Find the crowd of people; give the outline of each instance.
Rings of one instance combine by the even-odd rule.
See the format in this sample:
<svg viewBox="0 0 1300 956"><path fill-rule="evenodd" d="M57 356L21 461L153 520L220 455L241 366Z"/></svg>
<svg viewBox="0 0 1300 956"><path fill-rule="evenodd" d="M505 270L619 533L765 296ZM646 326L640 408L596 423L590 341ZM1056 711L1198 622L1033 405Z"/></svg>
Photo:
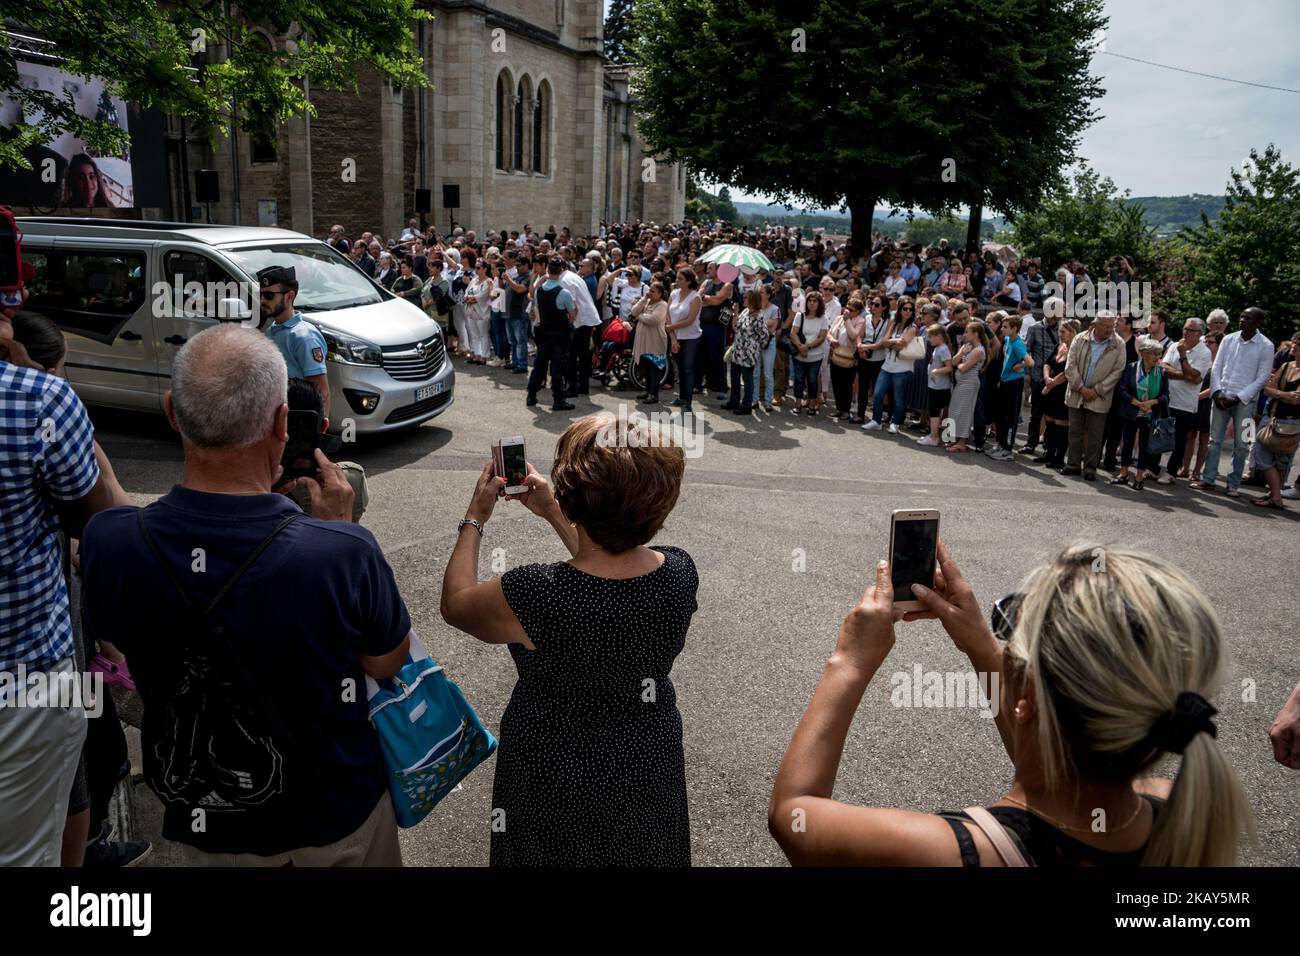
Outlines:
<svg viewBox="0 0 1300 956"><path fill-rule="evenodd" d="M314 451L315 471L286 481L281 464L295 408L329 424L321 340L297 310L294 270L274 267L259 275L265 332L218 323L179 348L164 406L185 454L183 481L148 507L133 507L64 373L63 333L46 317L14 307L0 316L0 557L0 670L57 680L84 672L88 659L141 694L145 777L164 803L163 835L194 865L393 865L402 861L384 761L360 686L393 677L413 650L411 617L378 541L359 524L365 477ZM837 420L892 434L914 419L921 445L1014 454L1025 391L1030 393L1028 445L1067 473L1094 475L1103 454L1119 454L1116 478L1188 470L1212 486L1228 427L1236 445L1229 494L1241 484L1245 447L1279 505L1291 452L1259 449L1268 427L1285 439L1298 387L1292 358L1277 363L1254 308L1226 336L1227 315L1186 320L1176 341L1162 313L1135 323L1105 312L1083 322L1050 294L1035 307L1034 263L997 268L996 260L923 256L882 238L866 258L779 231L751 238L716 229L616 225L583 242L566 234L424 236L413 222L391 248L374 236L330 240L440 320L461 360L526 373L529 404L548 380L554 409L589 388L607 332L625 321L653 403L662 373L675 372L682 415L711 391L741 415L779 407L816 417L830 385ZM937 815L845 806L830 796L847 729L867 685L890 651L897 625L888 563L841 626L835 651L776 777L767 816L772 834L793 862L961 865L1221 865L1233 863L1251 820L1242 787L1217 744L1212 699L1225 673L1225 644L1214 610L1185 574L1161 558L1111 547L1098 574L1095 546L1074 546L1047 563L985 615L952 556L941 546L934 589L916 587L914 619L935 617L979 672L1000 675L999 729L1015 773L993 806ZM482 642L508 646L519 676L501 722L488 836L493 864L687 865L692 857L682 718L670 674L697 610L698 570L685 550L650 545L677 503L686 457L660 426L603 415L580 418L561 435L549 479L529 465L524 492L509 495L489 462L477 480L442 580L441 617ZM134 865L149 844L108 840L107 799L129 766L116 716L86 721L83 698L15 706L12 681L0 693L0 864ZM572 558L478 580L479 548L497 507L523 507L552 526ZM699 257L722 238L754 241L774 265L727 281ZM1300 770L1300 684L1270 730L1276 760ZM1147 775L1169 753L1183 755L1173 782ZM1171 418L1178 449L1163 469L1157 449ZM1246 439L1261 395L1267 403L1253 447ZM1097 831L1089 822L1098 806L1119 824Z"/></svg>
<svg viewBox="0 0 1300 956"><path fill-rule="evenodd" d="M1261 332L1262 310L1244 309L1237 330L1224 310L1176 320L1165 309L1106 309L1101 285L1126 286L1122 302L1140 303L1137 270L1129 257L1115 255L1094 272L1076 259L1049 271L1027 256L1003 262L995 252L907 244L879 234L860 255L815 233L809 243L794 229L771 227L751 234L719 224L603 224L597 236L574 237L568 229L477 233L456 228L446 237L411 220L390 247L369 231L349 240L342 226L333 226L328 240L384 285L426 309L444 327L453 355L523 375L528 406L549 383L552 410L568 411L592 386L616 386L607 355L629 348L645 388L637 400L657 405L663 387L676 387L671 406L688 415L713 392L718 410L748 417L789 412L895 436L914 428L916 444L955 454L983 451L992 460L1029 462L1092 482L1103 469L1112 483L1143 491L1149 482L1218 489L1225 441L1233 444L1222 490L1236 499L1245 483L1268 491L1251 502L1275 509L1300 496L1300 485L1289 480L1300 423L1300 369L1291 358L1300 333L1277 346ZM705 255L724 242L751 245L769 259L772 269L740 268L729 281Z"/></svg>

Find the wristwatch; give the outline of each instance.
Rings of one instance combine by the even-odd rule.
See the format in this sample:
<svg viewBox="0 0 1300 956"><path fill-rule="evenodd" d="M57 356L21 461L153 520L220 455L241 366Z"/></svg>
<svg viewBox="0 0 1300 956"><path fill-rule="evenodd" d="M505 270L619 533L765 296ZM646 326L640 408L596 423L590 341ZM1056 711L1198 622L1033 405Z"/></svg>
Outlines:
<svg viewBox="0 0 1300 956"><path fill-rule="evenodd" d="M461 519L458 525L458 534L465 526L470 525L476 528L481 537L483 534L483 523L476 519L468 517Z"/></svg>

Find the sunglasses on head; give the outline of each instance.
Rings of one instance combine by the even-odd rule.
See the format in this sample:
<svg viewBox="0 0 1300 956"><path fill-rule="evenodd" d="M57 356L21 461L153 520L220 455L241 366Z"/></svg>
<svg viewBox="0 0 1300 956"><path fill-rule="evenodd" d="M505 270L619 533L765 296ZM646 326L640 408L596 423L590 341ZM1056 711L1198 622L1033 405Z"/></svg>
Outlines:
<svg viewBox="0 0 1300 956"><path fill-rule="evenodd" d="M1024 595L1018 592L1011 592L1003 596L994 602L990 614L990 626L995 637L999 640L1006 642L1010 640L1014 632L1020 604L1023 599Z"/></svg>

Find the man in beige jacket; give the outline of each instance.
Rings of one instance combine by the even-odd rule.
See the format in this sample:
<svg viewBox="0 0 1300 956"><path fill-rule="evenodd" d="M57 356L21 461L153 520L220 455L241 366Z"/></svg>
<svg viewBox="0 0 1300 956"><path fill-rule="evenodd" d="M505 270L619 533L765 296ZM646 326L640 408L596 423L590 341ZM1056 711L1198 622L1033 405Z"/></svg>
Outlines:
<svg viewBox="0 0 1300 956"><path fill-rule="evenodd" d="M1103 446L1105 426L1114 391L1124 371L1126 354L1124 342L1115 332L1116 313L1101 310L1087 331L1076 336L1069 349L1066 366L1067 390L1065 399L1069 416L1069 436L1066 466L1059 471L1063 475L1083 475L1085 480L1094 481Z"/></svg>

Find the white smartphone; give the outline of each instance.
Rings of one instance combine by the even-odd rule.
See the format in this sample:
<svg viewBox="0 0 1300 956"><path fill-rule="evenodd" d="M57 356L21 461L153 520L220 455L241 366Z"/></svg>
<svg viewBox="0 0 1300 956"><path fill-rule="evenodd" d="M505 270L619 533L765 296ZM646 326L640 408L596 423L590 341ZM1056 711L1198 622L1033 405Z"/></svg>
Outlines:
<svg viewBox="0 0 1300 956"><path fill-rule="evenodd" d="M529 491L525 481L527 474L524 439L519 436L498 439L493 446L493 458L495 474L506 479L505 494L517 494Z"/></svg>
<svg viewBox="0 0 1300 956"><path fill-rule="evenodd" d="M924 606L912 596L911 585L917 583L929 588L934 588L940 513L932 508L911 510L895 510L891 517L890 548L890 566L895 598L893 606L903 610L920 610Z"/></svg>

